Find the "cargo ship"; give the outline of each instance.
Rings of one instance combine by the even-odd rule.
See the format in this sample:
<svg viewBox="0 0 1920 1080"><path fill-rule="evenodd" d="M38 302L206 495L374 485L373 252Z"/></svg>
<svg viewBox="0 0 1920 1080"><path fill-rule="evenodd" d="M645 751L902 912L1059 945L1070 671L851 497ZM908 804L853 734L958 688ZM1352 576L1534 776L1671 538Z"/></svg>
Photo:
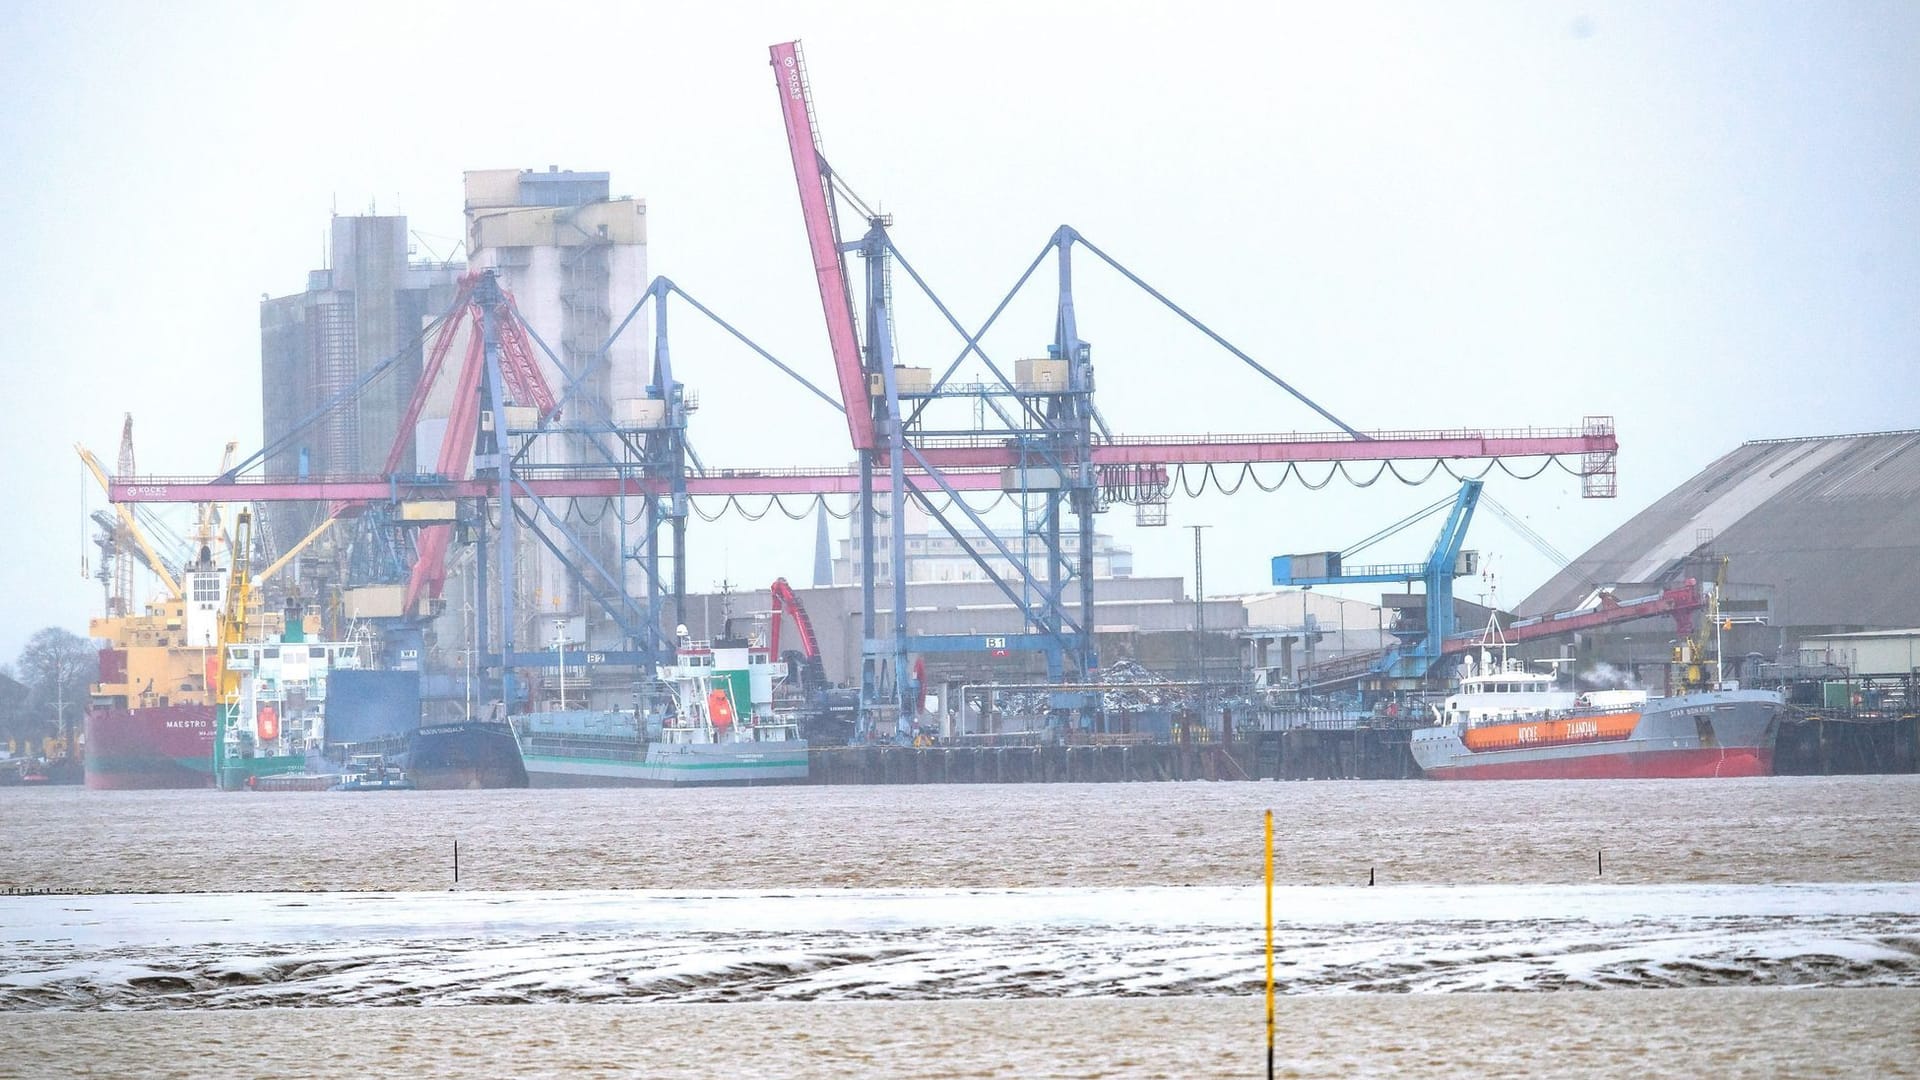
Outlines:
<svg viewBox="0 0 1920 1080"><path fill-rule="evenodd" d="M649 743L636 776L646 786L748 786L805 782L809 775L808 746L794 717L773 709L774 683L786 675L786 664L772 662L767 647L756 647L746 638L719 639L709 643L682 639L673 666L660 669L658 677L667 697L659 738Z"/></svg>
<svg viewBox="0 0 1920 1080"><path fill-rule="evenodd" d="M229 576L214 565L208 547L202 546L199 558L186 567L177 594L148 605L144 613L91 619L88 634L107 643L98 653L98 673L84 721L85 786L98 790L210 787L214 784L215 702L211 686L217 679L217 637Z"/></svg>
<svg viewBox="0 0 1920 1080"><path fill-rule="evenodd" d="M1478 664L1468 655L1458 689L1435 709L1436 725L1412 732L1411 753L1429 779L1707 778L1771 775L1774 741L1786 703L1778 692L1739 689L1735 683L1666 697L1651 697L1639 690L1609 690L1580 693L1556 688L1554 675L1526 670L1521 662L1481 650Z"/></svg>
<svg viewBox="0 0 1920 1080"><path fill-rule="evenodd" d="M771 661L770 650L745 637L708 642L682 639L672 666L660 669L654 695L659 711L652 715L580 710L536 712L510 718L532 787L647 787L740 786L805 782L808 775L807 741L801 736L798 720L773 708L775 683L787 674L788 665Z"/></svg>
<svg viewBox="0 0 1920 1080"><path fill-rule="evenodd" d="M305 772L319 764L328 676L334 671L360 667L358 643L308 641L299 612L244 610L245 641L230 642L223 657L220 642L233 575L215 563L210 542L204 540L168 596L148 604L144 613L91 619L89 636L105 641L84 722L85 783L95 790L242 787L266 777ZM218 701L223 669L231 681L230 701Z"/></svg>

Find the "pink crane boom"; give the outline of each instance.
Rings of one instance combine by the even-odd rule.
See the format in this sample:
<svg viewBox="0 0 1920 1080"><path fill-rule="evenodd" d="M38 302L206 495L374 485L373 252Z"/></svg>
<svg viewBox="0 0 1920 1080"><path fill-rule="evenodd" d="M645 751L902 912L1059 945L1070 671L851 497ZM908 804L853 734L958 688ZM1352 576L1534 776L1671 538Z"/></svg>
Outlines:
<svg viewBox="0 0 1920 1080"><path fill-rule="evenodd" d="M821 301L852 444L860 452L876 446L869 395L831 201L829 173L821 155L804 64L797 41L772 46L770 52Z"/></svg>

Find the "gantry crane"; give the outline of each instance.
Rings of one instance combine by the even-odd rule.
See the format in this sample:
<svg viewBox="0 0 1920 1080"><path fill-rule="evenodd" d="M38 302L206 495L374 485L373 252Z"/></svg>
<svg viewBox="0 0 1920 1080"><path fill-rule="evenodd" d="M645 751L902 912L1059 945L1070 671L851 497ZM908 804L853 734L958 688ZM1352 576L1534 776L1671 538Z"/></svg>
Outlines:
<svg viewBox="0 0 1920 1080"><path fill-rule="evenodd" d="M1614 440L1611 418L1589 417L1580 430L1366 432L1348 424L1179 306L1070 226L1060 226L979 330L968 333L891 240L891 217L874 213L835 175L822 150L806 64L797 41L770 50L802 215L852 445L858 457L858 536L861 547L863 720L868 734L904 736L909 726L910 652L1031 650L1041 652L1053 682L1086 684L1094 669L1094 517L1114 502L1161 508L1170 493L1174 471L1202 467L1202 490L1215 465L1313 461L1334 462L1571 453L1579 443L1584 494L1612 496ZM1081 335L1073 294L1073 252L1084 249L1337 430L1327 434L1137 437L1115 436L1095 405L1092 347ZM907 627L905 508L911 500L940 525L1021 613L1027 632L1015 636L912 635ZM1057 262L1054 335L1044 358L1015 364L1012 377L978 345L981 339L1049 255ZM965 342L939 373L900 364L893 351L891 266L898 264ZM887 638L876 636L875 569L876 500L883 490L889 502L893 625ZM982 486L1016 499L1022 513L1020 539L1010 547L961 496ZM1082 727L1095 723L1097 695L1058 693L1050 699L1056 719L1076 714ZM864 320L857 318L843 258L851 252L865 259ZM965 399L979 421L941 428L934 411L939 402ZM840 233L836 193L862 214L868 227L857 240ZM955 371L971 356L991 374L976 384L951 383ZM959 481L980 470L998 470L998 483L974 486Z"/></svg>

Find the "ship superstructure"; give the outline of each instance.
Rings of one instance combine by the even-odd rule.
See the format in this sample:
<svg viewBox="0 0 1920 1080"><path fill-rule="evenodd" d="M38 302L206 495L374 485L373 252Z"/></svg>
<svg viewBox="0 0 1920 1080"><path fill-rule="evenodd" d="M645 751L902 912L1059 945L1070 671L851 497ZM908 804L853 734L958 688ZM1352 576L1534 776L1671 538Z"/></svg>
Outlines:
<svg viewBox="0 0 1920 1080"><path fill-rule="evenodd" d="M88 635L106 643L98 655L99 672L85 720L86 784L97 789L204 787L212 785L219 624L225 605L229 573L214 562L211 546L203 543L195 560L186 566L176 591L148 605L143 613L92 619Z"/></svg>
<svg viewBox="0 0 1920 1080"><path fill-rule="evenodd" d="M773 662L766 648L740 638L699 641L681 638L673 666L662 668L657 675L669 701L658 739L650 743L640 769L641 783L670 786L743 785L804 782L808 775L808 751L796 718L776 712L773 705L775 683L786 674L786 664Z"/></svg>
<svg viewBox="0 0 1920 1080"><path fill-rule="evenodd" d="M336 671L362 667L359 641L308 641L298 612L288 612L282 632L276 640L231 643L224 647L228 669L239 675L238 686L230 700L223 701L224 718L218 755L221 787L243 786L249 779L305 771L321 764L326 742L325 711L329 677Z"/></svg>

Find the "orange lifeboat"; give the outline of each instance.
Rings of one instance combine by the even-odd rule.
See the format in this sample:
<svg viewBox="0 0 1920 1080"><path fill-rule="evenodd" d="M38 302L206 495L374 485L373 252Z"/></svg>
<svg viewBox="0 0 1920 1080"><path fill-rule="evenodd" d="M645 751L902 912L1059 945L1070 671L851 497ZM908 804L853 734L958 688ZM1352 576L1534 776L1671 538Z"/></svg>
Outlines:
<svg viewBox="0 0 1920 1080"><path fill-rule="evenodd" d="M256 729L259 740L265 742L276 740L280 733L280 725L276 710L270 704L259 708L256 720Z"/></svg>
<svg viewBox="0 0 1920 1080"><path fill-rule="evenodd" d="M732 725L735 719L734 712L730 697L724 689L715 689L709 692L707 703L708 716L716 729L723 729Z"/></svg>

